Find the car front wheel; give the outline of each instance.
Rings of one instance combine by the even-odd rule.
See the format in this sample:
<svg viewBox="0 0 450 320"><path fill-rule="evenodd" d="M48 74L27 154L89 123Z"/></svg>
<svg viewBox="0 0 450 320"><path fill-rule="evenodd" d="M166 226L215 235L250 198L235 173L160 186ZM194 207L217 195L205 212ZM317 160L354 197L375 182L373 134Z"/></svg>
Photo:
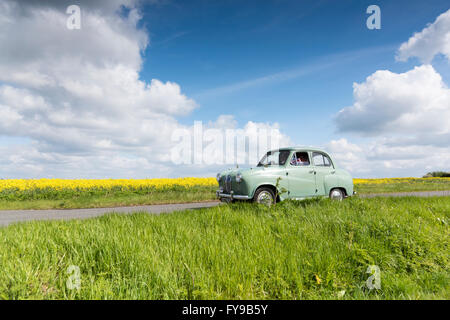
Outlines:
<svg viewBox="0 0 450 320"><path fill-rule="evenodd" d="M270 188L262 187L256 191L254 198L254 202L270 206L275 203L275 195L271 189Z"/></svg>
<svg viewBox="0 0 450 320"><path fill-rule="evenodd" d="M332 189L330 192L330 196L329 194L330 199L335 200L342 201L344 198L344 192L340 189Z"/></svg>

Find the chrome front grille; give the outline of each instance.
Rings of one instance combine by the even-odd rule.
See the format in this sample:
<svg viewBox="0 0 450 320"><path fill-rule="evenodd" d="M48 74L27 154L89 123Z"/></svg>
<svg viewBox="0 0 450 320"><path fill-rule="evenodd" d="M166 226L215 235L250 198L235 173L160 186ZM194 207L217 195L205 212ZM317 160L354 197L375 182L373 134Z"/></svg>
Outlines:
<svg viewBox="0 0 450 320"><path fill-rule="evenodd" d="M226 193L230 193L231 189L231 184L232 178L231 180L231 175L229 175L225 177L224 182L224 192Z"/></svg>

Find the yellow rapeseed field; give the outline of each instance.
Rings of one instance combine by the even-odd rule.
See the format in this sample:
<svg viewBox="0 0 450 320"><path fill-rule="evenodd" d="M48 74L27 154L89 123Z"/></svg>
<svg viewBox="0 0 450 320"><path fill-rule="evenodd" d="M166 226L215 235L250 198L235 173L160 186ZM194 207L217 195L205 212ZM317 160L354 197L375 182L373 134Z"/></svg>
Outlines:
<svg viewBox="0 0 450 320"><path fill-rule="evenodd" d="M111 189L120 188L124 190L131 190L151 188L158 189L169 189L173 187L185 187L187 188L197 186L214 186L218 184L215 178L202 178L189 177L185 178L166 178L144 179L0 179L0 192L6 190L17 190L19 191L45 189L64 190L78 190L76 191L95 189ZM381 178L377 179L353 179L355 185L362 184L385 184L424 181L448 180L448 178Z"/></svg>
<svg viewBox="0 0 450 320"><path fill-rule="evenodd" d="M213 186L218 184L215 178L199 178L189 177L187 178L170 178L142 179L6 179L0 180L0 192L6 190L21 190L19 191L42 189L67 190L79 190L102 189L107 189L120 188L126 190L133 190L146 188L165 189L175 187L185 187L187 188L197 186Z"/></svg>
<svg viewBox="0 0 450 320"><path fill-rule="evenodd" d="M446 178L437 177L423 178L405 177L403 178L383 178L363 179L357 178L353 179L353 183L356 185L361 184L385 184L400 183L417 182L421 181L425 182L440 181L447 181L450 179Z"/></svg>

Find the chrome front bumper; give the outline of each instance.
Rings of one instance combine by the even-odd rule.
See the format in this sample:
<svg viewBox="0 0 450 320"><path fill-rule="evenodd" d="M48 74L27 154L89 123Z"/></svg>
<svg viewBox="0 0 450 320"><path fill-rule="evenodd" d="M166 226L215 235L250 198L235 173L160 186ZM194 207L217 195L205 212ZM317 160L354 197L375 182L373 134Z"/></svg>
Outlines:
<svg viewBox="0 0 450 320"><path fill-rule="evenodd" d="M231 200L235 199L238 200L250 200L250 197L246 195L235 195L233 191L230 191L230 193L223 193L223 190L217 190L216 193L217 198L228 198Z"/></svg>

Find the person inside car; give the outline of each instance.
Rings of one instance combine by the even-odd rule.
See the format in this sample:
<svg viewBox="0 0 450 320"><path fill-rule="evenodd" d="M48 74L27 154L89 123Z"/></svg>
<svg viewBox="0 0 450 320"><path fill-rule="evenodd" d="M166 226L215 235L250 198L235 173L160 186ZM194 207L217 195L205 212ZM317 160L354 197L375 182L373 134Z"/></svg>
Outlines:
<svg viewBox="0 0 450 320"><path fill-rule="evenodd" d="M309 161L308 155L307 154L302 152L303 153L295 153L291 161L291 165L298 166L306 166L310 164Z"/></svg>
<svg viewBox="0 0 450 320"><path fill-rule="evenodd" d="M306 166L310 164L309 161L307 154L303 153L298 153L297 156L297 165L300 166Z"/></svg>

